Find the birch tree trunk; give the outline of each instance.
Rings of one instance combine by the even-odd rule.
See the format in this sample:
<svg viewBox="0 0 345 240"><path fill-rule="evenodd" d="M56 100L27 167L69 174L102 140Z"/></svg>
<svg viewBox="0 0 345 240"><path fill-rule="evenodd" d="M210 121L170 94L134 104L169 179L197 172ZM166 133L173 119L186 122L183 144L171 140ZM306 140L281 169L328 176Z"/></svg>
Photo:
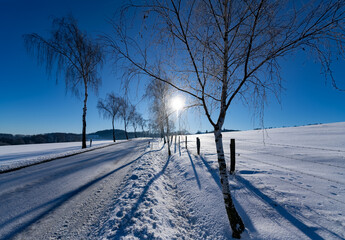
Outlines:
<svg viewBox="0 0 345 240"><path fill-rule="evenodd" d="M83 124L82 129L82 147L83 149L87 147L86 144L86 120L87 104L88 95L87 90L87 83L85 83L85 92L84 105L83 109L82 124Z"/></svg>
<svg viewBox="0 0 345 240"><path fill-rule="evenodd" d="M218 160L219 170L223 196L226 210L227 214L233 233L232 238L241 238L240 234L244 231L245 227L241 218L236 210L231 197L229 181L227 172L222 139L221 128L216 125L214 131L215 140Z"/></svg>
<svg viewBox="0 0 345 240"><path fill-rule="evenodd" d="M160 124L160 134L161 138L164 138L164 143L166 143L164 136L165 135L164 132L164 128L163 124Z"/></svg>
<svg viewBox="0 0 345 240"><path fill-rule="evenodd" d="M164 118L166 119L166 123L167 131L166 130L167 136L168 151L168 155L171 156L171 152L170 148L171 142L169 138L170 131L169 126L169 122L168 117Z"/></svg>
<svg viewBox="0 0 345 240"><path fill-rule="evenodd" d="M128 137L127 128L127 124L125 119L124 123L125 133L127 141L129 138Z"/></svg>
<svg viewBox="0 0 345 240"><path fill-rule="evenodd" d="M113 141L116 142L115 131L114 124L115 118L113 115L112 122L113 138Z"/></svg>

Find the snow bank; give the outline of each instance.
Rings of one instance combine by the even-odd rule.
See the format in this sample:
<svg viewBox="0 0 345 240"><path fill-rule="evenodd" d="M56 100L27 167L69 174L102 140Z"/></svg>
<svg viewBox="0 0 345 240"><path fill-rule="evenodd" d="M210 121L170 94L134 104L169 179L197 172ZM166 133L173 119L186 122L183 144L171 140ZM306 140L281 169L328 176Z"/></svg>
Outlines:
<svg viewBox="0 0 345 240"><path fill-rule="evenodd" d="M188 218L184 217L188 214L181 205L176 185L169 176L170 166L175 160L174 156L169 158L162 142L154 142L153 149L148 148L146 152L137 163L138 165L128 177L120 194L116 198L110 219L104 225L100 232L101 238L106 239L183 239L192 235L193 230L189 227Z"/></svg>

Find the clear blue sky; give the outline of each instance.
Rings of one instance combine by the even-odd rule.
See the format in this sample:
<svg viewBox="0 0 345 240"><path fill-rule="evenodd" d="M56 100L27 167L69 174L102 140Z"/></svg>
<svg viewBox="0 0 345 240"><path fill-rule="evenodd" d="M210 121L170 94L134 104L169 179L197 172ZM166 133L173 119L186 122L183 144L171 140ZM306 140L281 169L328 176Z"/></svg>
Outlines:
<svg viewBox="0 0 345 240"><path fill-rule="evenodd" d="M57 85L54 77L48 78L44 68L38 66L34 57L28 55L24 47L22 34L35 32L41 35L46 35L49 31L51 24L51 17L62 17L71 12L79 22L80 28L95 36L100 33L109 31L110 27L105 20L115 14L122 1L108 0L101 0L97 1L89 0L49 0L0 0L0 29L1 33L0 48L0 133L25 134L33 134L53 132L66 132L81 133L82 100L65 91L64 79L60 79ZM333 89L330 82L326 82L324 78L320 73L320 65L312 59L299 54L281 62L285 90L282 94L282 105L278 104L274 97L269 96L268 104L265 108L264 122L266 127L275 127L301 125L311 123L324 123L345 121L345 93ZM88 101L87 124L87 133L111 128L110 120L104 120L100 117L96 108L98 97L103 97L110 91L120 94L121 74L119 70L114 71L110 64L104 67L102 74L103 82L97 97L92 92ZM236 102L229 111L224 127L230 129L252 129L259 126L259 121L252 117L252 110L240 102ZM203 116L196 113L189 113L188 117L184 115L185 120L183 124L189 131L194 132L198 130L211 130L211 127ZM335 75L339 85L345 89L345 64L343 60L335 65ZM147 102L141 102L138 106L140 112L147 118L149 117ZM137 104L141 99L133 97L132 101ZM122 128L122 123L117 123L118 128Z"/></svg>

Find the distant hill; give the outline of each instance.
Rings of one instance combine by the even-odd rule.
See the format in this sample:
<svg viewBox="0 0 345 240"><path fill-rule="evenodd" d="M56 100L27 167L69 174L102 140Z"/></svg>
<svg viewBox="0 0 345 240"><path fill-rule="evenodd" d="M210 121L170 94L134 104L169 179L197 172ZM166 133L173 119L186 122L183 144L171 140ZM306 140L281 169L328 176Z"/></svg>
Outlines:
<svg viewBox="0 0 345 240"><path fill-rule="evenodd" d="M242 130L240 130L228 129L224 128L222 130L223 134L225 132L237 132ZM210 133L214 133L213 129L212 131L210 131L206 130L205 132L197 131L196 134L201 134Z"/></svg>
<svg viewBox="0 0 345 240"><path fill-rule="evenodd" d="M65 133L52 133L33 135L22 135L2 134L0 132L0 145L13 145L26 144L47 143L69 142L72 142L81 141L82 137L81 134Z"/></svg>
<svg viewBox="0 0 345 240"><path fill-rule="evenodd" d="M103 130L87 134L88 138L96 139L109 140L113 140L112 129L106 129L108 130ZM115 130L116 139L120 140L122 139L126 139L125 132L124 130L116 129ZM145 131L145 133L141 132L138 132L136 133L137 137L155 137L159 136L150 134L149 136L148 135ZM130 138L135 138L135 136L134 132L128 132L129 139Z"/></svg>
<svg viewBox="0 0 345 240"><path fill-rule="evenodd" d="M0 145L10 145L29 144L48 143L71 142L79 142L83 139L81 134L67 133L52 133L33 135L20 135L4 134L0 133ZM87 139L91 139L98 140L96 139L105 140L113 140L112 133L112 129L107 130L98 131L96 132L87 134ZM126 138L124 130L115 129L116 139L120 140ZM136 137L147 137L147 133L138 132ZM133 132L128 133L129 138L134 138L135 136ZM153 137L155 135L150 135L149 137Z"/></svg>

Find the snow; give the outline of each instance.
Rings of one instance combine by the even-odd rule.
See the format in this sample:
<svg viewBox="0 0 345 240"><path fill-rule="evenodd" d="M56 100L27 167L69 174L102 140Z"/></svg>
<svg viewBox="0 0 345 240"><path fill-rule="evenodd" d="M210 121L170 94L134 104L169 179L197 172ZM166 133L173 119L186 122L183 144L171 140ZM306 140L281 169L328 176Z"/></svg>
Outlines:
<svg viewBox="0 0 345 240"><path fill-rule="evenodd" d="M174 157L168 159L166 151L161 143L154 142L154 146L157 150L149 150L140 160L137 166L130 175L119 196L117 196L114 205L113 214L105 224L101 232L104 238L119 239L153 239L157 238L168 239L182 239L188 236L192 236L190 225L186 217L188 214L180 204L179 198L176 185L167 173L170 163L174 161Z"/></svg>
<svg viewBox="0 0 345 240"><path fill-rule="evenodd" d="M28 167L15 171L0 174L0 239L23 239L27 240L54 239L95 239L92 234L92 230L103 217L109 206L113 204L112 197L120 186L125 176L130 172L135 162L145 151L147 144L147 139L139 139L98 149Z"/></svg>
<svg viewBox="0 0 345 240"><path fill-rule="evenodd" d="M230 176L231 191L235 205L246 226L242 239L345 239L345 123L274 129L264 131L252 131L223 133L224 147L228 164L230 138L236 138L237 163L235 175ZM107 221L102 224L98 234L100 239L231 239L231 232L225 211L220 185L215 144L212 133L202 135L188 136L188 150L184 148L184 144L172 146L173 155L169 158L167 154L167 148L157 139L150 147L123 184L123 188L114 200L114 205ZM195 136L201 139L201 156L196 155Z"/></svg>
<svg viewBox="0 0 345 240"><path fill-rule="evenodd" d="M92 141L92 146L90 149L89 144L87 149L81 149L81 142L54 143L40 144L13 145L0 146L0 173L6 171L42 162L48 161L54 159L68 156L87 151L108 145L113 143L111 141Z"/></svg>
<svg viewBox="0 0 345 240"><path fill-rule="evenodd" d="M229 164L230 138L236 138L236 170L234 175L229 176L232 196L235 205L246 227L241 239L272 239L276 240L291 239L345 239L345 122L338 123L275 129L223 133L223 142L227 164ZM216 151L213 133L200 135L188 135L188 149L185 148L183 136L181 140L181 145L171 146L172 156L168 157L166 145L159 139L152 140L149 146L145 139L122 144L79 155L81 165L89 156L98 161L107 163L102 171L108 171L113 161L118 162L125 154L135 152L136 146L141 146L136 156L128 155L124 164L127 168L119 182L116 174L112 174L113 179L106 181L117 186L107 185L106 194L102 195L103 208L108 209L102 213L98 209L99 223L88 230L87 236L98 239L231 239L232 234L225 210L220 184ZM9 147L0 147L0 165L3 170L5 163L12 166L31 161L38 161L51 157L62 156L81 150L78 142L73 150L71 144L62 145L58 144L23 146L11 151ZM78 182L90 174L98 175L94 168L86 170L87 175L79 174L75 181L70 179L64 181ZM196 153L196 136L201 139L201 156ZM74 223L82 222L78 215L72 214ZM65 214L63 206L59 208L61 217ZM83 206L83 218L87 217L87 210ZM64 237L78 238L78 235L68 236L69 229ZM72 199L83 199L86 197L77 195ZM91 197L88 204L97 202ZM100 189L94 188L93 193L99 193ZM107 158L102 160L104 150ZM46 240L49 236L49 232L45 232ZM10 176L15 177L16 172L12 172ZM73 209L72 203L67 209ZM32 178L23 173L26 178Z"/></svg>

